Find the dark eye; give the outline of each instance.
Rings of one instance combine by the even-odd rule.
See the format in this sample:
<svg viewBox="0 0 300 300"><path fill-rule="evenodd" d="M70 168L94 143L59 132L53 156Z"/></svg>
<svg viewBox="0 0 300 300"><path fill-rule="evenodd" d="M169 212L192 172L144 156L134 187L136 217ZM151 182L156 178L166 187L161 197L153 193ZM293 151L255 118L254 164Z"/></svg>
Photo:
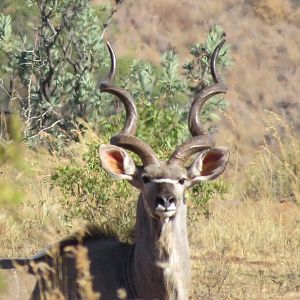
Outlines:
<svg viewBox="0 0 300 300"><path fill-rule="evenodd" d="M142 176L142 180L144 183L148 183L150 180L150 178L146 176Z"/></svg>
<svg viewBox="0 0 300 300"><path fill-rule="evenodd" d="M178 183L179 181L179 184L183 185L185 183L186 179L187 178L183 178L179 179Z"/></svg>

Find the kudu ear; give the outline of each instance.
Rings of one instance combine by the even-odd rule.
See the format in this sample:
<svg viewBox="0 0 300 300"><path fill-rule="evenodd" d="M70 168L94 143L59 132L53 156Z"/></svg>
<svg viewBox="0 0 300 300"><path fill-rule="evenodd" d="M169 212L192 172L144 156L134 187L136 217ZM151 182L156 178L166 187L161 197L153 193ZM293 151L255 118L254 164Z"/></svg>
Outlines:
<svg viewBox="0 0 300 300"><path fill-rule="evenodd" d="M101 163L103 167L110 175L116 179L122 180L120 179L132 180L134 175L136 171L136 167L134 162L127 152L123 149L119 147L111 145L100 145L99 152Z"/></svg>
<svg viewBox="0 0 300 300"><path fill-rule="evenodd" d="M229 158L229 151L225 148L210 148L212 149L205 150L200 153L188 170L188 175L190 179L192 185L200 181L205 181L212 180L216 178L221 174L222 174L225 168Z"/></svg>

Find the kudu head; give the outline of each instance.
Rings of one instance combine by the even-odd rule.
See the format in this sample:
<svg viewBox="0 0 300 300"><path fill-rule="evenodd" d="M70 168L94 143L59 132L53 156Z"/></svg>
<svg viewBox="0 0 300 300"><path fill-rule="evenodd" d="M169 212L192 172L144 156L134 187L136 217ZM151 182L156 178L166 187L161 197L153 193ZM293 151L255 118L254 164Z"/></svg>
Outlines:
<svg viewBox="0 0 300 300"><path fill-rule="evenodd" d="M126 91L118 87L113 86L112 81L115 73L116 59L112 47L107 43L111 59L111 68L107 79L101 83L100 90L114 95L124 104L126 111L126 120L125 125L121 132L111 138L110 145L100 145L100 158L104 169L112 176L117 179L126 179L141 191L145 209L149 216L164 223L174 219L182 207L186 206L184 194L185 190L198 182L212 180L219 176L225 169L230 153L224 148L216 148L211 138L205 132L201 124L200 117L201 110L206 101L214 95L227 92L227 88L216 69L216 61L220 50L225 42L225 37L214 51L210 63L212 77L214 84L199 91L193 100L189 114L188 123L192 137L177 148L168 161L162 161L158 159L155 153L148 144L135 136L137 125L137 110L133 99ZM137 166L126 150L130 150L138 155L142 162L142 166ZM186 167L187 160L196 155L192 163Z"/></svg>

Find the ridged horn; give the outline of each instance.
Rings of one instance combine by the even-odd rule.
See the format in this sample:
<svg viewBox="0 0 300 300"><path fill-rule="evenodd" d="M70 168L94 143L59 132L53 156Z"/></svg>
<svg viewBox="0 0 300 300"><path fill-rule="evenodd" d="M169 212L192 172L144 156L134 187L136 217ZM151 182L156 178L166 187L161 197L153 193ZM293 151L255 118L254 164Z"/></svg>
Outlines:
<svg viewBox="0 0 300 300"><path fill-rule="evenodd" d="M189 157L194 154L203 150L210 148L215 145L211 137L205 133L205 131L201 123L200 115L203 107L207 100L216 95L227 92L227 87L224 83L216 67L216 63L220 50L224 44L226 40L225 34L224 37L220 43L218 44L213 53L211 58L210 65L211 74L214 82L211 86L206 87L200 90L195 97L193 101L189 112L188 123L189 129L191 133L192 137L185 142L175 150L175 151L168 162L172 164L176 163L180 164L184 164Z"/></svg>
<svg viewBox="0 0 300 300"><path fill-rule="evenodd" d="M107 78L100 83L100 91L112 94L116 96L123 104L125 108L126 114L126 119L125 124L122 130L116 135L111 138L110 143L113 145L118 146L131 151L137 154L141 158L143 165L156 164L160 163L155 153L150 146L140 139L135 136L137 127L138 116L136 106L134 100L130 94L122 88L114 86L112 83L114 78L116 67L116 57L114 51L109 42L107 42L107 46L110 54L111 64L109 74L108 72Z"/></svg>

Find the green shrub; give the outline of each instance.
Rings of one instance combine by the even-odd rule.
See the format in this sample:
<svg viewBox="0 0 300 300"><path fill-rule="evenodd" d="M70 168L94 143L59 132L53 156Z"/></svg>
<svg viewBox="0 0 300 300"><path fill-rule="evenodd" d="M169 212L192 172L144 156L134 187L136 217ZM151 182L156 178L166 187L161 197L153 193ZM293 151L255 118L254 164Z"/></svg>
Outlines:
<svg viewBox="0 0 300 300"><path fill-rule="evenodd" d="M75 139L74 133L77 123L77 118L84 118L89 121L98 107L102 97L96 87L96 80L95 76L106 63L107 52L105 46L102 42L102 37L108 18L114 13L108 5L109 1L99 6L91 6L87 0L64 0L58 1L38 0L21 1L20 5L33 13L24 22L22 30L13 23L19 22L17 17L12 21L10 16L0 12L0 67L1 89L0 100L1 108L16 112L20 115L24 123L23 132L25 140L36 146L43 137L42 133L45 132L59 138L62 142L68 139ZM11 11L8 6L4 11Z"/></svg>
<svg viewBox="0 0 300 300"><path fill-rule="evenodd" d="M134 200L137 195L133 193L132 188L127 182L113 182L110 177L101 167L98 152L99 145L96 143L89 146L89 151L84 155L83 160L84 164L78 161L73 161L71 166L60 167L52 177L53 183L61 188L65 198L61 199L61 205L65 208L66 214L66 222L75 217L78 217L93 223L101 224L101 227L106 227L117 233L122 240L127 240L133 226L134 204Z"/></svg>
<svg viewBox="0 0 300 300"><path fill-rule="evenodd" d="M123 125L123 115L111 94L100 94L96 81L105 76L108 65L108 52L102 40L104 32L121 1L108 1L98 6L91 6L88 0L64 0L58 1L38 0L25 0L26 8L21 19L25 21L21 30L15 23L17 18L14 14L14 22L8 14L19 0L10 3L3 1L3 10L0 16L0 61L1 86L0 101L2 108L9 107L20 114L23 121L23 138L32 146L38 146L46 139L49 149L64 150L66 141L78 140L84 131L82 119L99 133L101 139L88 146L89 150L82 159L72 161L70 165L59 168L53 176L53 184L61 188L65 196L62 203L66 210L66 218L80 217L86 220L106 224L113 224L120 236L125 237L133 221L132 217L136 197L128 183L118 183L111 181L101 168L97 150L100 143L108 143L111 136ZM134 60L129 57L119 59L120 64L117 71L116 84L131 92L137 104L140 120L137 134L151 145L161 158L168 158L176 147L189 137L187 118L190 102L196 92L212 82L209 70L209 61L213 51L222 38L224 32L220 26L215 26L209 31L205 43L192 45L190 60L181 68L176 53L169 51L163 54L160 65L155 65L148 62ZM196 206L207 208L207 203L216 190L223 191L222 187L214 183L197 187L193 190ZM227 102L221 97L214 97L204 108L202 119L206 122L217 118L216 109L225 109ZM221 50L217 64L226 68L230 63L230 48L228 44Z"/></svg>
<svg viewBox="0 0 300 300"><path fill-rule="evenodd" d="M126 239L134 221L133 217L137 194L127 182L115 182L101 169L98 153L99 143L109 143L109 139L123 126L123 113L115 113L111 105L112 97L108 95L105 103L110 110L105 110L104 115L98 115L97 124L101 140L89 145L89 150L83 157L84 163L75 161L69 166L59 168L52 178L55 185L59 186L66 196L62 202L67 209L67 218L78 216L92 222L99 222L108 226L118 233L121 238ZM126 64L129 73L126 77L125 71L121 69L122 78L117 76L118 82L117 84L132 92L133 96L136 100L140 118L137 135L148 143L158 154L160 158L168 158L177 146L189 137L187 126L188 100L187 94L193 94L194 87L190 86L188 73L185 67L185 72L181 75L176 55L172 53L167 53L162 56L162 62L160 66L155 66L148 63L133 61L130 67ZM197 185L192 191L193 206L208 216L210 215L208 201L217 193L225 193L228 187L223 181ZM225 107L225 102L221 97L209 103L204 110L203 115L205 121L213 119L217 107ZM218 44L222 36L220 28L216 27L208 35L211 41L211 35L215 36L214 45ZM217 63L224 65L229 58L229 50L226 51ZM191 72L200 62L196 60L196 55L192 53L194 57L192 61ZM212 50L206 49L206 56L212 55ZM212 79L207 78L207 83Z"/></svg>

